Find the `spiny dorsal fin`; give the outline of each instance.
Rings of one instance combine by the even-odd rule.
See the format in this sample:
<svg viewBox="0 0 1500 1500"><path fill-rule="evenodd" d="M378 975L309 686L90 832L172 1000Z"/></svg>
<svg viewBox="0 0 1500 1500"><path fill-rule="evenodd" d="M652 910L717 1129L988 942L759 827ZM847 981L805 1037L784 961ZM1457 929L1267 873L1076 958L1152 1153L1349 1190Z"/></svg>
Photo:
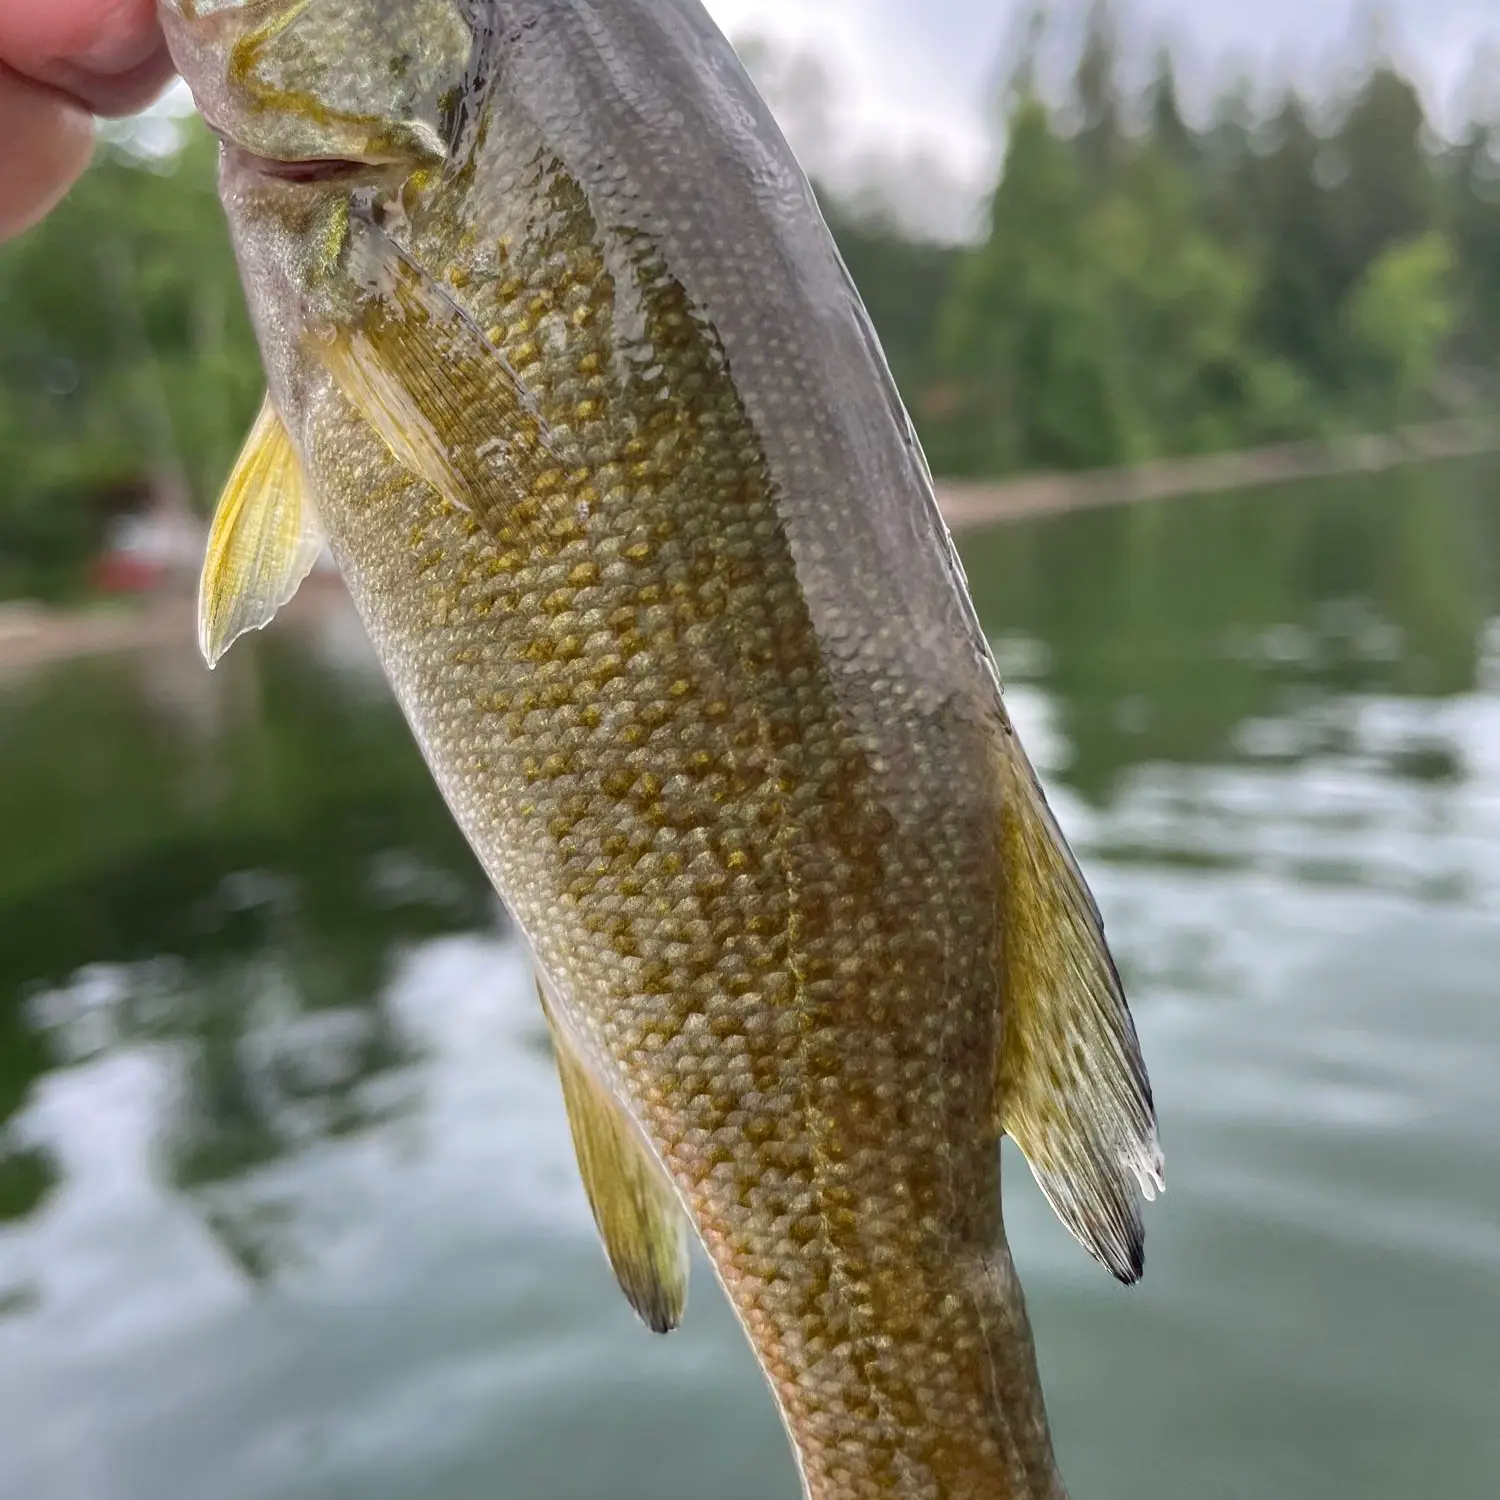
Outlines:
<svg viewBox="0 0 1500 1500"><path fill-rule="evenodd" d="M306 490L297 455L268 395L228 479L213 520L199 587L198 626L200 650L212 668L239 636L267 625L309 574L323 545L323 536Z"/></svg>
<svg viewBox="0 0 1500 1500"><path fill-rule="evenodd" d="M538 976L538 987L555 1046L569 1121L585 1189L607 1255L628 1301L651 1330L665 1335L679 1325L685 1309L690 1268L688 1220L673 1189L623 1108L596 1078L547 1004L545 986Z"/></svg>
<svg viewBox="0 0 1500 1500"><path fill-rule="evenodd" d="M1144 1235L1135 1185L1150 1199L1165 1186L1151 1091L1133 1024L1097 909L1017 738L1008 737L1001 842L1005 885L1003 938L1004 1038L1000 1067L1002 1126L1022 1150L1049 1201L1069 1231L1121 1281L1135 1282L1144 1268Z"/></svg>

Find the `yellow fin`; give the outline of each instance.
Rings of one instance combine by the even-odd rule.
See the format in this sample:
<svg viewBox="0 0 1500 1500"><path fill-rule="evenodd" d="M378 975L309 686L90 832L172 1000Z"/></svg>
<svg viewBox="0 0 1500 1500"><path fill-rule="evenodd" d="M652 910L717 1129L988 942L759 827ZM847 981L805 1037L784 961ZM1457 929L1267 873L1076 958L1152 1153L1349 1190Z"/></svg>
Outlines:
<svg viewBox="0 0 1500 1500"><path fill-rule="evenodd" d="M1165 1186L1152 1095L1133 1023L1095 903L1014 733L1008 735L1002 820L1004 1037L1000 1062L1001 1126L1018 1144L1052 1206L1071 1233L1122 1282L1138 1281L1144 1264L1144 1234L1135 1187L1151 1199Z"/></svg>
<svg viewBox="0 0 1500 1500"><path fill-rule="evenodd" d="M228 480L213 520L198 595L198 633L201 652L211 669L240 635L267 625L311 571L324 542L290 437L267 396Z"/></svg>
<svg viewBox="0 0 1500 1500"><path fill-rule="evenodd" d="M594 1075L547 1004L544 984L537 978L554 1043L572 1135L587 1196L608 1257L624 1294L641 1319L656 1333L666 1334L678 1326L685 1310L690 1269L688 1220L673 1188L626 1112Z"/></svg>
<svg viewBox="0 0 1500 1500"><path fill-rule="evenodd" d="M542 418L514 371L442 285L401 251L377 225L352 219L346 249L348 273L364 293L356 320L313 345L340 390L404 468L434 487L450 504L474 513L481 524L493 521L524 529L531 523L518 501L554 487L563 474Z"/></svg>

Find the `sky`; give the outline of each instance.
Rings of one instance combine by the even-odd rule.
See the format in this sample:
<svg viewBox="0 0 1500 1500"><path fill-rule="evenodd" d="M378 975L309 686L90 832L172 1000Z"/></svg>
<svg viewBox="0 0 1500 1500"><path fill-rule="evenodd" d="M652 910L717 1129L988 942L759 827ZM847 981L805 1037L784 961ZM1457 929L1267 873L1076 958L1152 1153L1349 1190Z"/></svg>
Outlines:
<svg viewBox="0 0 1500 1500"><path fill-rule="evenodd" d="M952 196L975 195L991 175L994 149L989 109L998 58L1015 34L1024 0L704 0L717 21L736 40L753 33L814 52L830 73L832 134L848 149L929 158L953 178ZM1126 45L1141 57L1168 41L1179 54L1185 96L1203 98L1238 65L1254 73L1321 81L1356 56L1352 38L1370 35L1369 0L1128 0L1122 7ZM1486 38L1500 47L1500 0L1390 0L1385 6L1387 43L1422 86L1436 119L1450 118ZM789 135L805 155L817 146Z"/></svg>

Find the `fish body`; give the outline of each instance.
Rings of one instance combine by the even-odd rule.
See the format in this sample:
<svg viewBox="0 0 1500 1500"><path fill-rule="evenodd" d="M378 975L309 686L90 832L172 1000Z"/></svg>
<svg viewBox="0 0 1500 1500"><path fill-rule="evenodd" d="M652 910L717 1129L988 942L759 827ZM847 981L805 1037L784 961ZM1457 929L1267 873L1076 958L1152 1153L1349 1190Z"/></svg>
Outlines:
<svg viewBox="0 0 1500 1500"><path fill-rule="evenodd" d="M623 1288L647 1322L664 1331L683 1314L688 1226L700 1237L774 1390L811 1500L1055 1500L1061 1496L1023 1300L1002 1232L997 1145L1014 1134L1068 1226L1124 1280L1140 1274L1136 1187L1161 1181L1150 1092L1096 911L1017 740L910 422L805 178L737 59L696 0L162 0L173 55L226 146L221 189L265 362L270 394L217 518L203 592L203 643L211 658L285 602L325 535L434 777L533 953L590 1201Z"/></svg>

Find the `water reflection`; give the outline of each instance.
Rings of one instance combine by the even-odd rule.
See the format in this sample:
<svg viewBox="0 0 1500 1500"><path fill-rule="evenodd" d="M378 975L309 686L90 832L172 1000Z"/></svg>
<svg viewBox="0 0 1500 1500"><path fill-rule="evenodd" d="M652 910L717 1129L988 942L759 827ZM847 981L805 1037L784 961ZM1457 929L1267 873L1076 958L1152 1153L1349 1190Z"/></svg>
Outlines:
<svg viewBox="0 0 1500 1500"><path fill-rule="evenodd" d="M210 679L190 650L77 664L10 690L6 702L0 823L12 831L0 871L7 930L0 981L0 1121L13 1121L47 1069L95 1063L115 1052L152 1048L179 1061L171 1082L172 1106L156 1143L156 1167L169 1184L195 1200L238 1264L251 1276L265 1276L276 1260L260 1217L241 1219L211 1192L316 1141L379 1125L413 1104L413 1089L399 1080L420 1057L419 1045L389 1009L389 979L404 950L426 938L493 925L499 920L489 888L421 770L399 714L355 675L330 672L302 639L270 639ZM13 1127L0 1166L0 1216L17 1220L37 1210L58 1184L60 1167L49 1148L17 1143Z"/></svg>
<svg viewBox="0 0 1500 1500"><path fill-rule="evenodd" d="M347 611L321 608L236 650L211 677L190 650L76 663L0 686L0 1498L184 1500L511 1499L791 1500L796 1489L773 1410L720 1297L700 1272L687 1327L664 1343L639 1334L603 1267L578 1183L524 957L439 801ZM1496 469L1459 464L1365 481L1200 499L1033 523L966 539L966 563L1023 728L1095 880L1151 1055L1171 1163L1171 1192L1152 1218L1150 1275L1139 1295L1115 1295L1014 1173L1007 1216L1033 1308L1059 1441L1076 1496L1153 1500L1164 1494L1403 1500L1413 1486L1478 1497L1500 1461L1492 1418L1500 1342L1500 1107L1500 1025L1492 977L1500 966L1500 719Z"/></svg>
<svg viewBox="0 0 1500 1500"><path fill-rule="evenodd" d="M1293 759L1339 748L1348 730L1336 714L1320 713L1331 699L1384 692L1441 698L1477 687L1486 616L1492 605L1500 514L1492 503L1494 468L1476 464L1399 471L1390 475L1200 498L1181 505L1146 505L1027 524L976 536L965 549L980 611L993 634L1021 637L1036 649L1005 652L1010 679L1044 681L1070 754L1058 773L1096 804L1108 803L1125 771L1146 763L1217 763L1283 752ZM1300 725L1294 739L1279 744L1244 736L1247 727L1270 722Z"/></svg>

